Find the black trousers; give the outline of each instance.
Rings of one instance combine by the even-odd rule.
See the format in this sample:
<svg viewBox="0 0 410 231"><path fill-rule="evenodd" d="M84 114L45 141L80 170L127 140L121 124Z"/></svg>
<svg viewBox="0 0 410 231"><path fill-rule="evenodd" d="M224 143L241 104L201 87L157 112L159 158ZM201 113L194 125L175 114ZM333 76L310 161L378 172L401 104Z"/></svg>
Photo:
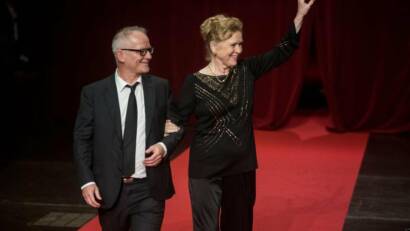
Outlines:
<svg viewBox="0 0 410 231"><path fill-rule="evenodd" d="M189 186L192 210L194 231L248 231L252 230L253 220L253 209L255 202L255 191L256 186L255 171L234 175L221 177L207 178L189 178Z"/></svg>
<svg viewBox="0 0 410 231"><path fill-rule="evenodd" d="M112 208L108 209L100 209L98 210L100 222L103 231L127 231L131 230L136 231L159 231L163 220L165 204L164 200L159 201L152 198L149 192L149 186L147 181L142 180L127 184L123 184L118 200Z"/></svg>

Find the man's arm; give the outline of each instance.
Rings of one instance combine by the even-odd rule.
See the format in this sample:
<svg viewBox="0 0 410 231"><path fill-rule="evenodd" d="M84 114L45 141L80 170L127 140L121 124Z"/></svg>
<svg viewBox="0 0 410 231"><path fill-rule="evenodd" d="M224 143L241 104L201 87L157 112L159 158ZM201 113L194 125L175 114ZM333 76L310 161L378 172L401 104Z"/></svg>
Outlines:
<svg viewBox="0 0 410 231"><path fill-rule="evenodd" d="M94 181L94 177L91 169L92 163L92 154L93 150L92 146L93 130L93 124L94 120L93 113L93 103L91 95L88 89L84 88L81 93L80 106L77 116L74 129L74 142L73 146L74 162L75 163L81 187L83 197L87 204L95 208L100 208L100 203L96 200L102 200L97 186Z"/></svg>
<svg viewBox="0 0 410 231"><path fill-rule="evenodd" d="M73 147L74 161L79 179L80 186L90 182L94 182L94 177L91 169L92 163L92 154L93 150L92 146L93 132L93 124L94 120L93 115L93 104L91 94L87 88L84 88L81 93L80 104L74 128L74 136L73 138L74 142Z"/></svg>
<svg viewBox="0 0 410 231"><path fill-rule="evenodd" d="M144 162L145 165L151 167L157 166L164 158L170 158L180 140L182 139L183 135L183 129L179 128L174 132L168 133L164 135L163 139L159 142L149 147L146 151L147 157ZM171 119L170 117L170 113L172 101L172 95L167 81L166 86L168 94L167 105L168 110L167 113L167 120Z"/></svg>

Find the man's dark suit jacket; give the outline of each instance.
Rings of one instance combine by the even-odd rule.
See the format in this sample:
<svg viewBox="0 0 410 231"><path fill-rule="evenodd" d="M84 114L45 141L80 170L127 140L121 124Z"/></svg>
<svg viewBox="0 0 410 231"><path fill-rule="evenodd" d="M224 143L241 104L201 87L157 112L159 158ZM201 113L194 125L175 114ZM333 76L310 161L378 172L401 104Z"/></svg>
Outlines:
<svg viewBox="0 0 410 231"><path fill-rule="evenodd" d="M102 208L111 208L116 201L122 186L121 174L122 138L119 103L114 74L109 77L86 86L82 89L80 107L78 112L74 130L74 158L79 178L79 182L81 186L88 182L94 181L98 186L103 199ZM168 81L151 75L142 75L142 81L144 96L146 123L146 148L158 142L163 142L167 148L167 155L157 167L146 167L148 181L150 186L151 196L158 200L162 200L170 198L174 193L170 165L170 157L182 135L182 131L164 137L164 126L169 108L171 98Z"/></svg>

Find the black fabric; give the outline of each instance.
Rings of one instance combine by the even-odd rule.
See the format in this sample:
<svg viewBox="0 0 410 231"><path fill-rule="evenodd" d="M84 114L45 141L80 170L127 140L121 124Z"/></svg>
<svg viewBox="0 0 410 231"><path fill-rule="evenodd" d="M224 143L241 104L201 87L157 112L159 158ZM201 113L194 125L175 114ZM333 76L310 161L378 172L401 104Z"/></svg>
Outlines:
<svg viewBox="0 0 410 231"><path fill-rule="evenodd" d="M252 230L253 220L253 209L255 202L255 194L256 188L255 171L252 171L223 177L203 178L189 178L189 184L190 196L192 209L193 221L193 230L196 231L248 231Z"/></svg>
<svg viewBox="0 0 410 231"><path fill-rule="evenodd" d="M293 25L279 44L264 54L237 61L237 65L233 67L228 76L222 81L216 77L198 73L188 75L182 87L179 100L174 103L175 115L180 117L175 119L179 125L187 122L190 115L194 113L197 119L194 136L191 145L190 151L189 176L195 178L206 178L232 175L255 170L257 166L255 141L254 140L252 115L253 111L254 87L255 81L263 74L287 60L298 46L298 36Z"/></svg>
<svg viewBox="0 0 410 231"><path fill-rule="evenodd" d="M141 230L148 231L159 231L161 227L165 205L165 200L155 200L150 195L149 183L146 181L137 181L129 184L123 184L121 190L118 200L112 208L108 209L99 209L98 211L100 223L103 231L126 231L133 230L137 231Z"/></svg>
<svg viewBox="0 0 410 231"><path fill-rule="evenodd" d="M127 85L126 87L130 88L130 92L128 102L125 124L124 128L123 147L123 158L122 163L123 161L122 168L123 176L130 176L134 173L135 169L135 157L137 130L138 116L138 112L136 99L135 94L135 89L138 84L138 82L133 85Z"/></svg>
<svg viewBox="0 0 410 231"><path fill-rule="evenodd" d="M212 178L189 178L189 186L191 205L192 209L193 223L193 231L214 231L219 230L219 213L221 204L222 194L222 177L216 177Z"/></svg>
<svg viewBox="0 0 410 231"><path fill-rule="evenodd" d="M99 188L103 199L101 207L106 208L110 208L116 201L120 192L122 181L122 141L121 118L119 106L117 90L115 82L115 75L85 86L82 91L80 105L74 129L74 141L73 148L74 160L79 180L79 187L89 182L95 182ZM171 96L169 88L168 81L152 75L143 75L141 80L144 93L146 148L158 142L162 142L166 145L168 153L161 163L155 167L146 167L147 178L150 186L150 192L152 197L158 200L170 198L174 193L169 158L173 153L178 142L182 136L183 129L164 137L164 125L167 117Z"/></svg>
<svg viewBox="0 0 410 231"><path fill-rule="evenodd" d="M253 224L253 208L255 203L256 195L256 175L254 170L250 172L244 173L239 175L227 176L223 178L223 189L220 222L220 227L222 231L228 231L232 230L239 231L251 231Z"/></svg>

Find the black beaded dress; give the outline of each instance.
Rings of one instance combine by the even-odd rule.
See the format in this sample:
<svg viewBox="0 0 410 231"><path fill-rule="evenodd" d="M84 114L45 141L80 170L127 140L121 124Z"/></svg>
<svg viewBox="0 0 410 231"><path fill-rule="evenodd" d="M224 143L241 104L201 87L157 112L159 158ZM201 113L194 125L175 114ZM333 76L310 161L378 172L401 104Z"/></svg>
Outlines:
<svg viewBox="0 0 410 231"><path fill-rule="evenodd" d="M207 178L231 175L251 171L257 168L256 152L252 122L254 83L261 75L287 60L298 46L298 37L293 24L289 31L277 46L263 54L238 61L237 65L231 69L228 75L222 76L211 76L197 72L186 77L179 98L175 103L173 109L175 111L177 124L182 125L187 119L193 112L197 120L190 149L189 172L189 178Z"/></svg>

